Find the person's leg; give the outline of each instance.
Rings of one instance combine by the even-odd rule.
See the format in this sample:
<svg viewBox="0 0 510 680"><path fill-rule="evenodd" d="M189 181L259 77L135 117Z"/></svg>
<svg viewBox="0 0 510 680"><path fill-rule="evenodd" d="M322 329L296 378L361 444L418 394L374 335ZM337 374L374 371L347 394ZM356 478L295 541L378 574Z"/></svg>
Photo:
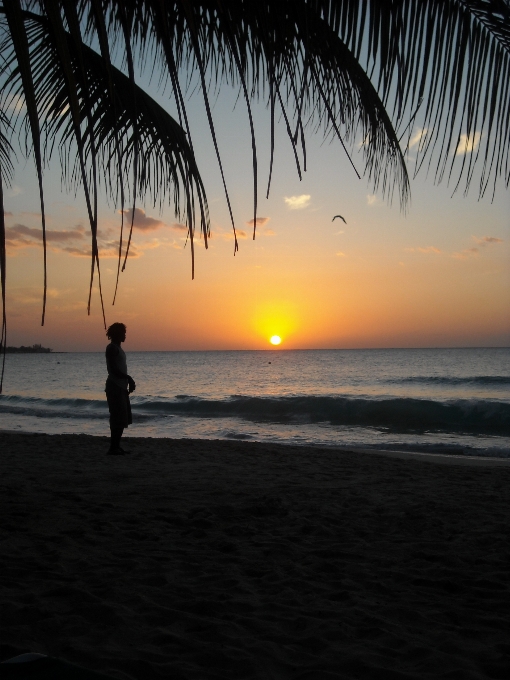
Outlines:
<svg viewBox="0 0 510 680"><path fill-rule="evenodd" d="M110 452L116 451L120 451L120 442L123 432L124 428L120 427L115 427L111 427L111 433Z"/></svg>
<svg viewBox="0 0 510 680"><path fill-rule="evenodd" d="M120 441L124 428L124 415L123 398L122 391L111 386L105 390L110 414L110 428L111 434L110 445L108 453L118 454L123 453L120 448Z"/></svg>

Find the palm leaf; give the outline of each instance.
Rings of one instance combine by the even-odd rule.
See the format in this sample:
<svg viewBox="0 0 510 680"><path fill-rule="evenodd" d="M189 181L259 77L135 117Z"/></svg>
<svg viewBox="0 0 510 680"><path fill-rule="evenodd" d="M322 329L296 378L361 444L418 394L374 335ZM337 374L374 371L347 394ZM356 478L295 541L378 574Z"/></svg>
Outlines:
<svg viewBox="0 0 510 680"><path fill-rule="evenodd" d="M167 198L174 201L177 218L188 221L191 239L195 230L195 204L197 199L200 216L200 229L205 236L209 230L208 212L204 189L191 148L182 129L171 116L148 95L113 65L106 70L103 57L83 43L78 44L68 32L66 38L71 69L75 75L85 71L85 76L76 77L75 87L79 106L79 131L74 120L68 87L63 70L59 68L59 54L55 46L55 38L49 28L45 17L27 12L25 16L34 72L36 99L41 114L45 153L48 161L56 145L59 145L64 181L78 184L88 183L93 166L85 174L80 171L80 158L97 157L97 162L101 164L106 189L115 201L119 188L119 160L125 176L129 173L136 158L138 166L135 189L140 194L149 194L155 204ZM13 69L7 83L10 93L16 95L20 86L19 75L14 63L15 54L5 60ZM84 147L76 155L71 152L77 141ZM111 104L112 95L115 99L115 108ZM181 201L181 187L185 199Z"/></svg>
<svg viewBox="0 0 510 680"><path fill-rule="evenodd" d="M79 96L77 82L75 76L75 70L82 76L82 90L86 100L88 99L86 90L83 86L83 61L79 59L81 55L80 44L76 45L75 39L72 40L75 57L74 61L78 63L79 69L73 69L74 64L68 47L68 34L65 30L60 11L57 5L51 0L45 0L44 5L47 18L46 26L57 56L63 79L68 108L71 115L73 133L78 153L77 158L79 165L85 196L91 231L92 241L91 273L89 288L88 313L90 314L91 299L95 269L97 265L100 298L104 325L106 330L106 321L103 301L97 238L97 196L95 158L95 145L91 143L91 152L93 176L93 205L92 207L89 185L86 172L84 151L85 147L81 131L81 122ZM89 107L87 107L87 121L90 130L90 114ZM37 64L32 55L32 63ZM70 10L68 15L72 16Z"/></svg>
<svg viewBox="0 0 510 680"><path fill-rule="evenodd" d="M358 21L354 10L355 0L321 3L334 25L351 49L359 47L361 64L377 81L377 89L387 108L392 107L391 121L396 128L405 125L420 101L425 101L419 116L421 129L427 130L418 148L416 172L422 167L431 168L437 182L445 178L468 191L477 166L479 173L479 195L483 196L488 186L492 184L492 196L501 177L508 187L510 179L509 153L510 147L510 5L507 0L400 0L396 2L367 1L367 13ZM467 153L457 153L460 141L464 139L473 141L479 139L478 147Z"/></svg>
<svg viewBox="0 0 510 680"><path fill-rule="evenodd" d="M46 305L47 287L47 260L46 237L46 224L43 185L39 119L35 96L28 41L25 28L21 3L17 0L10 0L3 8L7 21L13 48L17 60L31 133L39 187L39 194L41 209L43 252L43 304L41 325L44 325Z"/></svg>
<svg viewBox="0 0 510 680"><path fill-rule="evenodd" d="M9 124L4 114L0 110L0 291L2 303L2 319L0 337L0 349L2 357L2 368L0 372L0 395L2 391L5 363L5 355L7 343L6 289L6 239L3 188L5 180L10 181L12 177L13 167L11 159L11 155L13 151L10 141L4 133L2 128L10 128Z"/></svg>

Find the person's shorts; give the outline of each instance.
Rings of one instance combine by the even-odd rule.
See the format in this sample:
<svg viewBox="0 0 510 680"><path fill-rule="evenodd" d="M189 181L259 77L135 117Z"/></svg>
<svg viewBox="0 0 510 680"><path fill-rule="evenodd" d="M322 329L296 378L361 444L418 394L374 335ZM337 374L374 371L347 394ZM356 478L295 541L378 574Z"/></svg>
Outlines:
<svg viewBox="0 0 510 680"><path fill-rule="evenodd" d="M116 429L125 428L132 423L132 415L129 395L127 390L120 387L107 379L105 390L110 414L110 429Z"/></svg>

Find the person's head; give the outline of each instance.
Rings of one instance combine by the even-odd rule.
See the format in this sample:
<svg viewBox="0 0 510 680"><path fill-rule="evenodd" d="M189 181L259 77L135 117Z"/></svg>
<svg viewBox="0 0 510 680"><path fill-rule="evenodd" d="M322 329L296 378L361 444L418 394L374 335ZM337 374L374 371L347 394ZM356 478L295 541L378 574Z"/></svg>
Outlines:
<svg viewBox="0 0 510 680"><path fill-rule="evenodd" d="M126 337L126 326L122 323L116 322L109 326L106 333L107 337L113 342L119 344L125 341Z"/></svg>

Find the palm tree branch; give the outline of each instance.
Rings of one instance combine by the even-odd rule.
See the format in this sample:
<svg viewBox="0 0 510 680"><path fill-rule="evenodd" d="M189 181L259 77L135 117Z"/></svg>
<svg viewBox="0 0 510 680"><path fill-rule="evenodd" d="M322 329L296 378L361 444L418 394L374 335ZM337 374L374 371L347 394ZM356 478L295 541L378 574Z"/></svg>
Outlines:
<svg viewBox="0 0 510 680"><path fill-rule="evenodd" d="M75 40L77 36L72 40L75 53L75 62L77 62L78 68L73 69L70 52L68 48L68 34L65 30L59 8L50 0L45 0L48 34L51 38L61 69L66 98L68 103L73 132L77 148L79 165L86 202L92 237L91 273L89 287L88 311L90 315L90 309L95 266L97 266L100 299L104 325L106 330L106 322L102 292L99 257L97 241L97 187L93 184L94 210L90 198L91 193L87 176L84 153L85 147L81 130L81 121L78 87L75 73L79 76L81 63L79 50L76 46ZM92 152L93 178L95 178L94 170L95 160ZM85 99L89 98L85 92Z"/></svg>
<svg viewBox="0 0 510 680"><path fill-rule="evenodd" d="M108 77L102 57L84 43L79 48L87 70L87 81L81 84L77 78L80 106L80 122L86 126L82 134L86 158L93 143L99 151L109 193L115 198L116 184L112 177L117 178L118 140L124 139L121 156L125 174L132 166L133 156L140 155L136 192L152 192L154 203L159 198L161 202L172 185L178 219L183 215L188 222L190 235L194 232L195 192L199 201L201 231L206 237L210 228L205 192L191 148L182 129L171 116L148 95L119 70L111 65L111 74L116 102L116 116L112 111L110 96L106 95ZM38 74L37 93L40 109L46 111L42 116L45 135L50 142L49 155L56 139L59 134L64 176L77 178L68 165L70 145L77 140L72 121L68 95L51 36L48 31L45 17L35 14L25 13L25 20L30 23L31 36L31 56ZM74 73L79 73L77 51L71 35L66 36ZM179 200L179 184L184 187L186 209L182 212ZM11 88L15 85L18 74L15 70L11 76ZM133 135L134 128L138 129L139 143ZM92 125L86 122L92 109ZM136 94L134 106L132 94L134 90Z"/></svg>
<svg viewBox="0 0 510 680"><path fill-rule="evenodd" d="M43 248L43 305L41 321L41 325L44 325L45 318L47 291L47 255L46 232L46 221L44 199L41 149L41 139L38 113L35 95L28 41L25 28L22 8L19 0L13 0L5 4L3 10L5 14L9 28L13 47L18 65L31 133L39 187L39 197L41 208L42 236Z"/></svg>

